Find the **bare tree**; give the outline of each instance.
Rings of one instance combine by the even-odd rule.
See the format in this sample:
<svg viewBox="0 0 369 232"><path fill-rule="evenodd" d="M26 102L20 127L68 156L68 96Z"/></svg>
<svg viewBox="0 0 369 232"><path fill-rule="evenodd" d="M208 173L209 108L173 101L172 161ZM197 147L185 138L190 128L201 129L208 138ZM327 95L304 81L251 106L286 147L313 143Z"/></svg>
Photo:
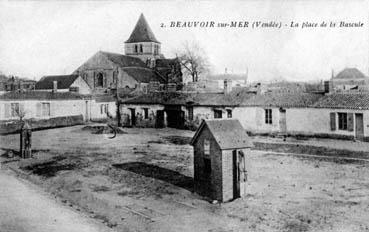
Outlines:
<svg viewBox="0 0 369 232"><path fill-rule="evenodd" d="M206 53L203 48L199 45L199 43L195 41L191 42L186 41L183 45L183 49L178 52L177 51L177 56L181 64L184 68L184 74L190 76L191 76L193 82L197 82L198 81L200 76L205 74L209 72L210 68L210 64L207 57Z"/></svg>

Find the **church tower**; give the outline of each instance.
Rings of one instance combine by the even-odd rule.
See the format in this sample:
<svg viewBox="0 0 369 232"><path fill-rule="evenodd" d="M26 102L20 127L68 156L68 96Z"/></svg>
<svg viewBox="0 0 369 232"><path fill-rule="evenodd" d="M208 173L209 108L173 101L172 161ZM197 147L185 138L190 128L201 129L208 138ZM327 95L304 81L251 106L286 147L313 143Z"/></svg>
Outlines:
<svg viewBox="0 0 369 232"><path fill-rule="evenodd" d="M156 39L145 18L143 14L141 14L137 23L134 29L129 38L125 43L125 55L136 57L147 63L149 61L151 61L161 57L161 46L160 42Z"/></svg>

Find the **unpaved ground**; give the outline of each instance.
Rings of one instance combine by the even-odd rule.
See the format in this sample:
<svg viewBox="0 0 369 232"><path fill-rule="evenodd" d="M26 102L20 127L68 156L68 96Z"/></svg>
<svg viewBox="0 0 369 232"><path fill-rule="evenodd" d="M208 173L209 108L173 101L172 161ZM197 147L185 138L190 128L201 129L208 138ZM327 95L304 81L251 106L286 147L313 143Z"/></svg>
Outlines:
<svg viewBox="0 0 369 232"><path fill-rule="evenodd" d="M48 191L64 199L66 204L72 204L118 231L315 231L369 231L369 177L369 162L352 160L342 162L335 159L320 159L306 156L278 155L265 151L254 151L249 158L249 176L247 198L220 205L212 205L198 195L192 193L193 170L192 147L187 144L194 132L171 129L125 129L126 133L120 134L114 139L107 139L111 135L95 134L78 126L37 132L33 133L33 146L36 151L34 159L19 162L15 159L2 158L3 164L31 174L31 179L42 186ZM0 137L2 153L18 147L17 135ZM279 148L279 151L309 153L309 148ZM342 155L366 158L368 154L344 151ZM334 155L330 149L320 151L315 150L310 153L327 154ZM259 149L271 150L270 147L258 144Z"/></svg>
<svg viewBox="0 0 369 232"><path fill-rule="evenodd" d="M0 231L3 232L85 232L98 232L109 231L103 225L99 225L93 220L83 216L68 208L60 206L56 201L46 194L42 192L35 186L31 184L23 182L16 178L10 173L0 169Z"/></svg>

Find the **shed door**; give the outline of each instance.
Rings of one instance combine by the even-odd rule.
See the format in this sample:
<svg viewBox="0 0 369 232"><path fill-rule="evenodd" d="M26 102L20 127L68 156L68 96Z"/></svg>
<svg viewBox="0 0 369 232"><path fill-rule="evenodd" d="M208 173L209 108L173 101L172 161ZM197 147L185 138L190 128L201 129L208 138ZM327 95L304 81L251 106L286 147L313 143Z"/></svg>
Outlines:
<svg viewBox="0 0 369 232"><path fill-rule="evenodd" d="M357 139L362 140L364 137L364 133L363 126L364 128L363 121L363 114L359 113L357 114L355 114L355 134Z"/></svg>
<svg viewBox="0 0 369 232"><path fill-rule="evenodd" d="M240 179L239 172L240 174L239 165L239 161L237 153L237 150L233 150L233 154L232 152L233 158L233 198L235 199L240 197Z"/></svg>

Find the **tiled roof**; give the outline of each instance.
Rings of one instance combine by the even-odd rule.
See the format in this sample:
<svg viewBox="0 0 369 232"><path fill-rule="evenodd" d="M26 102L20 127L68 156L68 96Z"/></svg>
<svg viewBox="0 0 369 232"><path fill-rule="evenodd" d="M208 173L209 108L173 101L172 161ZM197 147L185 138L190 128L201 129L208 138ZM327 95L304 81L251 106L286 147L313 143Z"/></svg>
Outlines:
<svg viewBox="0 0 369 232"><path fill-rule="evenodd" d="M240 104L243 106L252 106L273 107L309 107L321 98L323 95L319 94L309 93L285 93L267 92L269 93L255 95L252 97L247 99Z"/></svg>
<svg viewBox="0 0 369 232"><path fill-rule="evenodd" d="M143 14L141 14L139 19L132 33L126 43L146 42L154 42L159 43L148 24Z"/></svg>
<svg viewBox="0 0 369 232"><path fill-rule="evenodd" d="M227 94L219 93L194 93L164 92L155 92L148 94L142 95L132 99L126 100L122 103L129 104L153 104L176 105L182 105L205 106L236 106L246 99L251 97L254 94L250 94L240 93L241 92Z"/></svg>
<svg viewBox="0 0 369 232"><path fill-rule="evenodd" d="M195 143L202 130L206 127L209 129L214 138L221 149L229 149L246 148L253 147L253 144L240 123L237 119L220 119L216 120L203 120L200 126L196 132L191 142L191 146Z"/></svg>
<svg viewBox="0 0 369 232"><path fill-rule="evenodd" d="M356 68L347 68L339 72L334 78L333 76L333 80L336 79L360 79L367 78L363 73Z"/></svg>
<svg viewBox="0 0 369 232"><path fill-rule="evenodd" d="M334 94L329 94L319 99L316 103L312 105L312 107L319 108L331 108L352 109L369 109L369 94L367 93L332 93Z"/></svg>
<svg viewBox="0 0 369 232"><path fill-rule="evenodd" d="M81 95L77 93L69 92L57 92L55 93L47 91L26 91L24 92L8 92L2 95L0 95L0 99L3 100L58 100L85 99L89 99L90 97L91 96Z"/></svg>
<svg viewBox="0 0 369 232"><path fill-rule="evenodd" d="M157 81L161 83L165 83L165 81L159 76L155 73L155 71L149 68L133 67L127 67L122 70L125 72L130 76L137 80L139 82L144 83L148 83L151 81Z"/></svg>
<svg viewBox="0 0 369 232"><path fill-rule="evenodd" d="M53 89L53 82L56 81L57 81L57 88L60 89L68 89L79 76L77 75L56 75L54 76L46 76L42 77L37 83L36 82L35 89Z"/></svg>
<svg viewBox="0 0 369 232"><path fill-rule="evenodd" d="M119 66L123 68L126 67L147 67L147 65L140 59L135 57L123 55L121 54L108 52L100 51L100 53L104 55L111 61Z"/></svg>

